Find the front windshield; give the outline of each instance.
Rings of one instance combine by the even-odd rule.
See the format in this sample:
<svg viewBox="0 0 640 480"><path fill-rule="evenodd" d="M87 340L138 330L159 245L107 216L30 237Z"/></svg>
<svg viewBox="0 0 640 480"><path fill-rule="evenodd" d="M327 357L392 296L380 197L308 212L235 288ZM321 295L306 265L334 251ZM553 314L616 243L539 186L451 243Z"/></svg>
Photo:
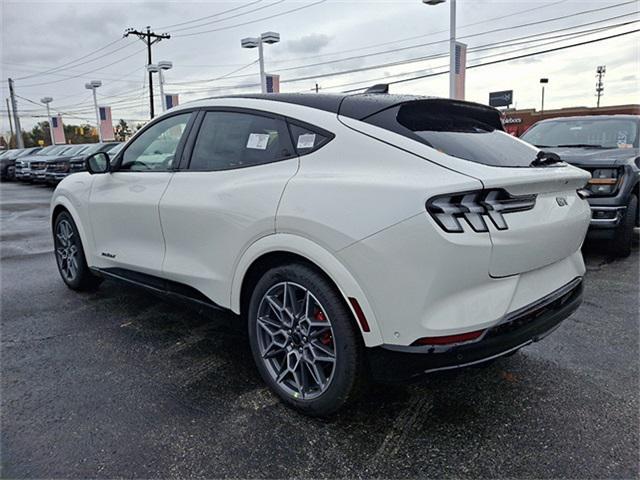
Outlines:
<svg viewBox="0 0 640 480"><path fill-rule="evenodd" d="M50 146L45 148L37 153L36 155L52 155L57 154L64 150L68 148L68 145L59 145L55 146Z"/></svg>
<svg viewBox="0 0 640 480"><path fill-rule="evenodd" d="M631 120L625 119L599 118L595 117L588 119L562 119L551 121L546 121L535 125L520 138L541 148L568 146L602 148L627 148L638 147L638 123Z"/></svg>
<svg viewBox="0 0 640 480"><path fill-rule="evenodd" d="M107 150L108 153L111 158L114 158L117 153L123 148L124 144L125 143L118 143L120 144L115 144L115 146L114 147Z"/></svg>
<svg viewBox="0 0 640 480"><path fill-rule="evenodd" d="M94 143L96 144L92 144L86 145L84 149L76 153L81 153L87 155L93 154L94 153L100 150L100 148L104 146L104 144L102 143Z"/></svg>

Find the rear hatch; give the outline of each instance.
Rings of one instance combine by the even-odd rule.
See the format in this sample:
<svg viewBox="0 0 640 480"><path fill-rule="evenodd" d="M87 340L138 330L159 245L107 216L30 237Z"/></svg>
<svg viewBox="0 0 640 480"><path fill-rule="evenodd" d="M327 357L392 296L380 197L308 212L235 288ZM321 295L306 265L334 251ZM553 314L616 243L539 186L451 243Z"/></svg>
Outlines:
<svg viewBox="0 0 640 480"><path fill-rule="evenodd" d="M479 208L493 245L489 269L490 276L501 277L517 274L543 267L568 257L580 248L589 224L590 210L587 202L578 196L577 191L585 185L589 178L589 173L540 154L538 149L505 133L497 110L483 105L452 100L424 99L405 101L355 121L342 117L343 123L412 152L444 167L477 179L483 184L484 190L468 197L463 208ZM465 230L472 231L470 223L465 225ZM451 202L461 201L459 196L452 198ZM382 127L386 132L368 126Z"/></svg>

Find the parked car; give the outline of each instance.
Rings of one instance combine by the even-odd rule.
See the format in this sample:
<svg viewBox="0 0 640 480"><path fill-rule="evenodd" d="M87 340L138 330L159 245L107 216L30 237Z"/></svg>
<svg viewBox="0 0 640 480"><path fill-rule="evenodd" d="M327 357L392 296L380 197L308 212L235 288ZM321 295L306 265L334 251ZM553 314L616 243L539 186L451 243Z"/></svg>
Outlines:
<svg viewBox="0 0 640 480"><path fill-rule="evenodd" d="M43 148L39 151L33 154L29 154L16 159L15 166L15 178L21 181L32 182L32 165L35 169L39 169L50 156L53 156L68 148L70 145L52 145Z"/></svg>
<svg viewBox="0 0 640 480"><path fill-rule="evenodd" d="M71 157L79 154L91 147L93 144L75 144L71 145L67 145L67 148L55 154L48 157L44 162L32 163L31 170L32 181L39 183L46 183L47 179L46 175L48 163L64 160L68 161Z"/></svg>
<svg viewBox="0 0 640 480"><path fill-rule="evenodd" d="M15 179L15 163L17 158L35 153L41 150L41 147L29 147L31 148L15 149L9 150L0 155L0 179L5 180L11 180Z"/></svg>
<svg viewBox="0 0 640 480"><path fill-rule="evenodd" d="M51 218L57 263L62 280L73 290L93 289L107 276L206 307L231 310L247 320L250 344L258 370L269 387L288 404L310 415L328 415L356 397L370 375L382 380L403 381L422 374L483 363L511 353L548 335L581 304L584 267L580 249L591 218L589 205L581 193L589 173L564 163L545 162L538 149L503 132L497 109L464 101L383 94L272 94L209 99L176 107L146 125L114 156L99 152L87 158L88 171L64 178L52 197Z"/></svg>
<svg viewBox="0 0 640 480"><path fill-rule="evenodd" d="M68 152L66 152L64 157L48 160L46 164L45 181L50 184L57 184L69 174L86 170L85 166L86 158L90 155L97 152L106 152L110 151L115 147L120 144L116 142L110 142L106 143L101 143L89 144L72 156L66 156Z"/></svg>
<svg viewBox="0 0 640 480"><path fill-rule="evenodd" d="M598 116L566 117L539 121L523 134L522 139L548 151L556 153L562 160L588 171L592 177L587 185L590 192L589 202L592 210L592 216L589 237L608 240L612 253L625 257L630 254L634 237L634 227L640 227L640 214L638 206L640 195L640 151L639 147L640 127L640 115L603 115Z"/></svg>

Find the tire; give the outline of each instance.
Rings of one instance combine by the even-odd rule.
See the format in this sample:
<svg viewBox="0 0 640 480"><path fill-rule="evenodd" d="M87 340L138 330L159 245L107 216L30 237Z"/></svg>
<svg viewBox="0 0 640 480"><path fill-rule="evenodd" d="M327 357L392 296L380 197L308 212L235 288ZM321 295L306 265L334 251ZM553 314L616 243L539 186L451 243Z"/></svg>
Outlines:
<svg viewBox="0 0 640 480"><path fill-rule="evenodd" d="M634 238L634 228L637 222L638 210L638 197L634 194L632 194L620 224L616 229L614 238L610 245L611 253L616 256L624 258L630 255Z"/></svg>
<svg viewBox="0 0 640 480"><path fill-rule="evenodd" d="M252 353L260 374L269 387L288 405L305 414L313 416L328 416L356 399L367 384L368 377L364 357L364 345L350 311L335 288L325 277L309 266L295 263L273 268L265 273L257 283L251 296L248 311L248 331Z"/></svg>
<svg viewBox="0 0 640 480"><path fill-rule="evenodd" d="M54 252L60 275L65 283L70 289L80 291L88 291L96 289L102 281L102 279L92 274L86 262L84 251L78 231L71 215L67 212L63 211L55 218L53 230L54 240Z"/></svg>

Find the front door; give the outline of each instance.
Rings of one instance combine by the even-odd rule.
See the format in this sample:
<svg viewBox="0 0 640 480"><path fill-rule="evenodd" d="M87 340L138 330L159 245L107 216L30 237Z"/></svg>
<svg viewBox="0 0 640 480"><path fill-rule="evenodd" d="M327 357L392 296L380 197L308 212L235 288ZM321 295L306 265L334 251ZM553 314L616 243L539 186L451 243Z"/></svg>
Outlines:
<svg viewBox="0 0 640 480"><path fill-rule="evenodd" d="M96 256L102 268L115 267L133 270L153 275L160 274L164 252L164 244L159 215L159 202L169 183L182 148L183 138L192 113L186 112L165 118L149 126L118 154L114 162L111 173L95 176L90 197L90 213Z"/></svg>

